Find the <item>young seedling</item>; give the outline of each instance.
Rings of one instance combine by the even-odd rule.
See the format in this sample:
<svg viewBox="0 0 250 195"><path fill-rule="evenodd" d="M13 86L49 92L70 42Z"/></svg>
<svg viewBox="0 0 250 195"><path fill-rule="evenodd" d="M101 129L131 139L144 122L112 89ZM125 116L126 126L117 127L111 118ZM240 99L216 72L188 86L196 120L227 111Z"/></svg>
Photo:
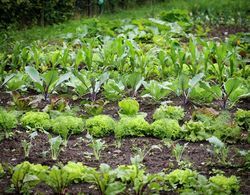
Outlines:
<svg viewBox="0 0 250 195"><path fill-rule="evenodd" d="M86 136L90 141L91 142L87 145L92 148L94 156L95 156L96 160L100 161L98 160L100 160L101 152L105 149L106 145L105 146L105 141L103 141L100 139L95 139L90 135L89 134Z"/></svg>
<svg viewBox="0 0 250 195"><path fill-rule="evenodd" d="M227 165L228 163L227 164L228 153L228 151L229 153L228 148L221 140L214 136L211 137L206 140L209 141L209 142L212 146L213 153L222 165Z"/></svg>
<svg viewBox="0 0 250 195"><path fill-rule="evenodd" d="M180 145L178 142L177 144L173 146L172 152L172 156L173 154L178 164L180 164L181 160L182 162L182 157L186 147L187 147L188 143L183 144L185 145Z"/></svg>
<svg viewBox="0 0 250 195"><path fill-rule="evenodd" d="M25 158L28 158L29 156L32 145L32 140L38 135L36 131L32 133L31 133L29 137L30 137L30 141L28 142L27 140L23 140L22 139L21 144L24 150L24 154Z"/></svg>
<svg viewBox="0 0 250 195"><path fill-rule="evenodd" d="M63 145L63 139L59 136L52 138L49 134L49 139L51 154L52 160L57 160L60 152L62 148L61 147L62 143Z"/></svg>

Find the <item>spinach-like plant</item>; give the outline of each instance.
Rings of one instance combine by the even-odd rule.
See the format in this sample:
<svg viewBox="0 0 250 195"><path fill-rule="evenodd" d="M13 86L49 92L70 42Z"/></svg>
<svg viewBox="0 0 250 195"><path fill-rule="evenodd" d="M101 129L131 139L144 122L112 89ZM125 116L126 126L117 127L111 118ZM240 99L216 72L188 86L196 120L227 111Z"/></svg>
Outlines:
<svg viewBox="0 0 250 195"><path fill-rule="evenodd" d="M137 94L137 92L142 85L143 81L144 81L144 77L139 73L137 72L133 72L135 73L128 74L123 76L122 81L122 82L125 86L125 87L128 91L132 91L130 93L132 97L135 97Z"/></svg>
<svg viewBox="0 0 250 195"><path fill-rule="evenodd" d="M49 93L50 94L61 84L65 81L69 79L70 75L70 73L66 73L62 75L59 75L57 70L53 69L46 72L42 74L39 73L34 67L30 66L26 66L25 69L26 73L28 74L34 83L37 90L41 91L43 93L45 101L47 101L49 97Z"/></svg>
<svg viewBox="0 0 250 195"><path fill-rule="evenodd" d="M54 193L59 194L65 194L65 190L69 185L75 181L80 180L84 177L86 169L86 167L82 165L82 163L67 162L69 163L64 166L60 167L56 166L54 166L50 169L48 173L43 179L45 183L53 189Z"/></svg>
<svg viewBox="0 0 250 195"><path fill-rule="evenodd" d="M109 79L104 85L103 87L104 89L104 95L108 100L112 100L113 101L121 99L124 93L125 86L124 85L121 81L117 82L114 80Z"/></svg>
<svg viewBox="0 0 250 195"><path fill-rule="evenodd" d="M248 110L238 109L235 114L235 117L238 124L239 125L243 127L247 130L250 131L250 111Z"/></svg>
<svg viewBox="0 0 250 195"><path fill-rule="evenodd" d="M59 156L61 149L62 149L61 146L63 143L63 139L59 136L52 138L50 135L49 138L50 136L49 140L51 155L52 160L57 160Z"/></svg>
<svg viewBox="0 0 250 195"><path fill-rule="evenodd" d="M142 97L147 97L151 98L156 101L160 101L165 97L171 93L171 89L168 87L172 84L168 82L163 82L161 83L157 81L153 80L149 80L151 81L148 83L144 81L143 83L145 90L143 93Z"/></svg>
<svg viewBox="0 0 250 195"><path fill-rule="evenodd" d="M125 189L125 184L119 181L116 181L116 172L111 169L109 165L105 164L101 164L99 169L98 171L93 168L88 168L85 173L84 180L90 183L91 183L95 184L98 188L101 195L105 195L116 194L122 193Z"/></svg>
<svg viewBox="0 0 250 195"><path fill-rule="evenodd" d="M244 81L238 78L229 78L220 86L210 86L210 84L208 83L203 82L201 86L202 87L206 90L210 92L213 96L222 100L222 108L225 109L227 108L228 102L229 101L231 102L231 106L233 106L240 98L247 97L250 95L249 89L246 89L248 88L244 86Z"/></svg>
<svg viewBox="0 0 250 195"><path fill-rule="evenodd" d="M178 96L182 96L184 106L186 103L187 105L190 95L190 94L194 87L200 82L204 75L203 73L200 73L196 75L191 79L189 79L189 78L186 74L182 74L178 77L176 83L175 81L171 87L172 89L176 94Z"/></svg>
<svg viewBox="0 0 250 195"><path fill-rule="evenodd" d="M41 164L34 165L29 163L29 162L26 161L14 167L14 172L12 176L11 181L16 193L19 194L26 194L30 193L31 189L33 189L36 185L40 183L42 178L45 177L48 167L40 165Z"/></svg>
<svg viewBox="0 0 250 195"><path fill-rule="evenodd" d="M104 72L104 73L98 76L93 74L93 76L90 72L89 75L90 78L88 78L83 74L85 73L78 72L78 70L74 69L76 70L73 70L74 75L80 80L82 85L88 90L91 96L91 101L95 102L97 94L100 90L103 84L107 81L109 77L109 73L108 72Z"/></svg>

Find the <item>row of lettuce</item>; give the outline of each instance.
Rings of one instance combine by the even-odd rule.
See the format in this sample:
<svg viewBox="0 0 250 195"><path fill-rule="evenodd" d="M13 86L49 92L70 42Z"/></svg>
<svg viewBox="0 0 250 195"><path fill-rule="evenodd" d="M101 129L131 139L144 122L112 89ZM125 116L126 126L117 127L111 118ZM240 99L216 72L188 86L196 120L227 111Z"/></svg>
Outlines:
<svg viewBox="0 0 250 195"><path fill-rule="evenodd" d="M145 120L147 114L139 111L139 104L135 99L127 98L118 103L120 109L118 113L121 119L117 120L108 115L98 115L84 120L75 115L70 115L66 113L62 113L58 112L56 116L49 113L31 111L27 112L20 117L20 123L18 123L17 117L11 112L1 109L0 116L0 126L5 137L9 137L11 134L13 129L19 124L24 128L32 131L41 130L51 131L56 134L59 134L66 141L71 134L76 134L86 130L94 137L102 137L114 134L117 139L121 139L130 136L153 136L159 138L178 139L182 138L192 142L205 140L213 135L224 141L236 141L240 139L242 131L249 131L250 125L250 111L239 109L235 114L234 120L229 112L225 111L218 112L211 108L201 108L194 111L191 120L184 122L184 117L185 114L184 109L178 106L162 105L154 111L153 117L154 121L150 124ZM185 123L181 126L180 124Z"/></svg>
<svg viewBox="0 0 250 195"><path fill-rule="evenodd" d="M26 161L19 164L11 169L11 186L8 190L9 192L21 194L28 194L40 189L35 187L42 183L50 187L55 194L64 194L74 183L83 184L90 184L88 185L84 185L84 192L90 190L94 192L98 192L103 195L119 194L124 193L140 195L145 194L157 194L171 192L177 192L181 194L189 194L193 193L198 194L206 194L211 195L220 194L233 194L239 192L240 187L238 178L234 176L227 177L223 175L219 174L207 178L196 171L189 169L179 169L157 172L159 173L148 173L143 165L132 157L130 165L119 165L117 168L113 169L107 164L101 164L98 169L86 166L79 162L69 162L65 165L59 165L50 167L39 164L33 164ZM0 166L0 176L7 174L4 170L2 166Z"/></svg>

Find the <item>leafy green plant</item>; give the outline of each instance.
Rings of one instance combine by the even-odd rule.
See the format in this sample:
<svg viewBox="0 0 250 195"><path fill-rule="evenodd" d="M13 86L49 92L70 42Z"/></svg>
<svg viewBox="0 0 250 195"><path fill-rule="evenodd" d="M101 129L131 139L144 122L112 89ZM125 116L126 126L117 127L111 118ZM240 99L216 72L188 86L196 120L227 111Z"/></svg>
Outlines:
<svg viewBox="0 0 250 195"><path fill-rule="evenodd" d="M165 97L171 93L171 89L168 86L172 84L168 82L163 82L161 83L154 80L150 80L150 82L148 83L144 81L143 84L145 91L144 91L142 96L143 98L147 97L151 98L156 101L160 101L161 100Z"/></svg>
<svg viewBox="0 0 250 195"><path fill-rule="evenodd" d="M250 96L249 95L249 90L244 84L243 80L239 78L228 78L227 81L223 82L221 86L210 86L209 83L203 82L201 86L203 88L207 91L211 93L215 98L218 98L222 100L222 108L224 109L228 108L227 107L229 101L232 107L239 99Z"/></svg>
<svg viewBox="0 0 250 195"><path fill-rule="evenodd" d="M34 188L35 186L41 182L41 177L42 179L45 175L48 168L48 167L37 164L38 165L31 164L28 162L26 161L22 163L15 166L13 170L14 172L11 179L12 186L14 187L16 193L21 194L19 193L26 194L30 193L30 190Z"/></svg>
<svg viewBox="0 0 250 195"><path fill-rule="evenodd" d="M1 178L5 175L5 171L2 164L0 162L0 178Z"/></svg>
<svg viewBox="0 0 250 195"><path fill-rule="evenodd" d="M181 74L173 84L170 88L173 90L178 97L181 96L182 96L183 104L186 105L190 97L190 94L193 89L202 79L204 75L204 73L198 73L200 74L196 74L191 80L186 74Z"/></svg>
<svg viewBox="0 0 250 195"><path fill-rule="evenodd" d="M210 108L211 112L207 109L202 113L204 111L201 110L194 114L194 118L203 122L208 132L222 140L225 141L227 140L230 141L236 140L240 138L241 130L240 128L235 122L232 118L229 112L225 111L224 111L220 113L213 111Z"/></svg>
<svg viewBox="0 0 250 195"><path fill-rule="evenodd" d="M220 140L216 137L214 136L211 137L206 140L209 141L209 142L212 146L213 152L218 160L220 160L218 161L224 165L228 164L227 163L228 153L229 151L227 146L225 146L225 144Z"/></svg>
<svg viewBox="0 0 250 195"><path fill-rule="evenodd" d="M44 94L44 98L46 102L48 99L49 94L50 94L61 84L65 81L69 79L70 73L67 73L59 76L58 71L54 69L48 71L43 74L40 74L35 68L31 66L24 67L26 72L30 77L34 83L37 90L38 90Z"/></svg>
<svg viewBox="0 0 250 195"><path fill-rule="evenodd" d="M105 98L109 99L107 100L111 100L113 101L121 99L123 96L125 87L123 83L121 81L117 82L114 80L110 79L104 84L103 88L104 90L103 94L104 93Z"/></svg>
<svg viewBox="0 0 250 195"><path fill-rule="evenodd" d="M240 187L238 179L234 176L226 177L222 175L215 175L217 176L210 177L209 180L210 181L212 185L211 186L212 191L213 189L213 194L232 194L238 192Z"/></svg>
<svg viewBox="0 0 250 195"><path fill-rule="evenodd" d="M80 85L80 89L82 89L81 85L85 86L84 87L83 89L84 92L87 91L90 93L91 97L91 101L93 101L93 103L96 99L96 97L102 86L108 79L109 77L109 73L107 72L102 73L104 74L99 75L93 74L95 73L90 73L87 75L84 73L80 72L79 73L77 69L73 70L74 75L78 78L81 84ZM79 84L75 86L76 88Z"/></svg>
<svg viewBox="0 0 250 195"><path fill-rule="evenodd" d="M127 99L124 99L118 103L119 107L120 108L119 113L123 115L132 116L137 114L139 110L139 104L135 99L129 98L125 98Z"/></svg>
<svg viewBox="0 0 250 195"><path fill-rule="evenodd" d="M168 119L173 119L178 121L183 119L184 115L184 109L180 107L175 106L161 105L160 107L156 109L153 115L153 119L156 120L170 118Z"/></svg>
<svg viewBox="0 0 250 195"><path fill-rule="evenodd" d="M165 138L174 138L174 139L179 137L180 135L181 128L177 121L172 119L159 119L152 123L151 126L152 132L151 132L154 136L162 139Z"/></svg>
<svg viewBox="0 0 250 195"><path fill-rule="evenodd" d="M0 142L3 138L7 138L11 137L13 133L12 130L14 128L17 126L17 122L16 118L14 114L10 112L8 112L5 110L1 108L0 109Z"/></svg>
<svg viewBox="0 0 250 195"><path fill-rule="evenodd" d="M59 156L61 149L62 149L61 146L63 144L63 140L60 136L54 137L54 138L50 136L49 140L51 155L52 160L57 160Z"/></svg>
<svg viewBox="0 0 250 195"><path fill-rule="evenodd" d="M144 80L144 77L140 74L142 73L135 72L134 73L128 74L123 76L122 81L123 84L125 85L126 89L131 91L131 96L134 97L136 96L139 89L141 87Z"/></svg>
<svg viewBox="0 0 250 195"><path fill-rule="evenodd" d="M243 127L247 130L250 131L250 111L248 110L246 110L238 109L235 114L235 116L237 124Z"/></svg>
<svg viewBox="0 0 250 195"><path fill-rule="evenodd" d="M36 112L31 111L27 112L22 116L20 120L23 127L24 127L35 130L38 129L38 130L40 129L45 130L49 129L51 125L50 121L50 117L47 113L43 112Z"/></svg>
<svg viewBox="0 0 250 195"><path fill-rule="evenodd" d="M95 116L86 120L86 127L89 133L94 137L102 137L108 135L114 131L115 127L115 123L114 118L113 120L110 116L104 115L98 115L96 116Z"/></svg>
<svg viewBox="0 0 250 195"><path fill-rule="evenodd" d="M87 145L90 146L92 148L94 156L95 156L96 160L100 161L98 160L100 160L101 152L105 149L106 145L105 146L105 141L103 141L100 139L94 139L91 135L87 135L87 137L90 141L91 142Z"/></svg>
<svg viewBox="0 0 250 195"><path fill-rule="evenodd" d="M21 144L24 150L24 157L27 158L29 157L31 146L32 148L32 140L38 135L37 132L34 132L29 135L30 139L29 143L27 140L23 140L22 139Z"/></svg>
<svg viewBox="0 0 250 195"><path fill-rule="evenodd" d="M44 182L53 189L54 193L59 194L65 194L65 190L69 185L75 181L80 180L80 182L83 178L85 174L85 172L87 168L80 163L81 162L76 163L72 162L68 162L65 166L60 167L56 166L53 166L48 172L48 173L43 179Z"/></svg>
<svg viewBox="0 0 250 195"><path fill-rule="evenodd" d="M165 21L170 22L174 22L178 21L183 22L189 22L190 18L187 10L175 9L171 9L173 10L165 11L161 12L160 14L160 18Z"/></svg>
<svg viewBox="0 0 250 195"><path fill-rule="evenodd" d="M185 140L194 142L199 141L206 140L211 135L208 131L203 122L199 121L195 121L189 120L191 121L186 122L182 131L185 135L183 135L183 136Z"/></svg>
<svg viewBox="0 0 250 195"><path fill-rule="evenodd" d="M196 171L193 171L189 169L181 170L182 169L177 169L173 171L165 176L166 183L167 182L170 186L170 187L176 190L176 189L180 190L194 188L196 185L196 181L198 174Z"/></svg>
<svg viewBox="0 0 250 195"><path fill-rule="evenodd" d="M125 189L125 184L121 182L116 180L116 172L111 169L109 165L105 164L101 164L99 169L98 171L93 168L88 168L85 173L84 180L88 182L88 183L92 183L96 185L98 188L101 195L117 194L122 193Z"/></svg>
<svg viewBox="0 0 250 195"><path fill-rule="evenodd" d="M126 136L143 136L149 134L150 134L150 126L146 120L142 117L141 116L137 116L135 117L127 117L121 118L121 119L117 124L115 130L115 136L118 138L122 138Z"/></svg>
<svg viewBox="0 0 250 195"><path fill-rule="evenodd" d="M174 144L172 150L173 151L171 152L173 156L174 154L174 156L178 164L181 162L183 154L188 144L188 143L183 144L185 145L181 145L178 143L176 144Z"/></svg>
<svg viewBox="0 0 250 195"><path fill-rule="evenodd" d="M51 120L51 125L53 132L60 135L65 141L69 136L71 134L76 134L82 132L84 127L84 123L82 119L77 117L71 116L59 116Z"/></svg>

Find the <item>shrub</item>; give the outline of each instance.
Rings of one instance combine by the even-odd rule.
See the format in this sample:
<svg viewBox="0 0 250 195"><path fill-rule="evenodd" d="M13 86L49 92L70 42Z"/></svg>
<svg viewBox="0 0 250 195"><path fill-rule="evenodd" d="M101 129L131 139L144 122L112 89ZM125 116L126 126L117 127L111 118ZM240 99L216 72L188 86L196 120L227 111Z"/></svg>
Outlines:
<svg viewBox="0 0 250 195"><path fill-rule="evenodd" d="M160 17L163 20L169 22L179 22L177 21L185 22L189 22L190 18L188 14L188 11L187 10L173 9L174 10L165 11L161 12Z"/></svg>
<svg viewBox="0 0 250 195"><path fill-rule="evenodd" d="M141 116L137 116L135 117L125 117L120 120L117 125L115 129L115 136L118 138L122 138L126 136L143 136L147 134L151 134L149 133L150 129L150 126L146 120Z"/></svg>
<svg viewBox="0 0 250 195"><path fill-rule="evenodd" d="M155 137L162 138L176 138L178 137L181 130L181 128L178 123L178 121L171 119L159 119L161 120L157 120L151 124L151 126L152 132Z"/></svg>
<svg viewBox="0 0 250 195"><path fill-rule="evenodd" d="M90 134L95 137L102 137L107 135L113 132L115 127L115 123L114 119L109 116L105 115L99 115L95 116L86 120L86 127Z"/></svg>
<svg viewBox="0 0 250 195"><path fill-rule="evenodd" d="M178 120L181 120L184 116L184 109L180 107L174 106L161 105L159 108L157 108L153 115L153 119L157 120L167 118Z"/></svg>
<svg viewBox="0 0 250 195"><path fill-rule="evenodd" d="M125 98L127 99L124 99L118 103L118 104L120 108L119 113L122 114L130 116L135 115L138 113L139 109L139 104L136 100L129 98Z"/></svg>
<svg viewBox="0 0 250 195"><path fill-rule="evenodd" d="M82 132L82 131L84 127L84 123L82 119L77 117L69 116L59 116L52 120L52 128L53 132L60 135L65 139L67 139L68 135L71 134L76 134Z"/></svg>
<svg viewBox="0 0 250 195"><path fill-rule="evenodd" d="M51 125L50 124L50 118L49 114L48 114L44 112L35 112L31 111L26 113L22 116L21 121L22 126L27 127L34 129L45 129L45 130L49 129Z"/></svg>
<svg viewBox="0 0 250 195"><path fill-rule="evenodd" d="M237 176L226 177L222 175L215 175L217 176L210 177L209 180L213 185L211 185L212 191L213 189L213 194L233 194L239 190L240 186L239 187L239 182L236 177Z"/></svg>

